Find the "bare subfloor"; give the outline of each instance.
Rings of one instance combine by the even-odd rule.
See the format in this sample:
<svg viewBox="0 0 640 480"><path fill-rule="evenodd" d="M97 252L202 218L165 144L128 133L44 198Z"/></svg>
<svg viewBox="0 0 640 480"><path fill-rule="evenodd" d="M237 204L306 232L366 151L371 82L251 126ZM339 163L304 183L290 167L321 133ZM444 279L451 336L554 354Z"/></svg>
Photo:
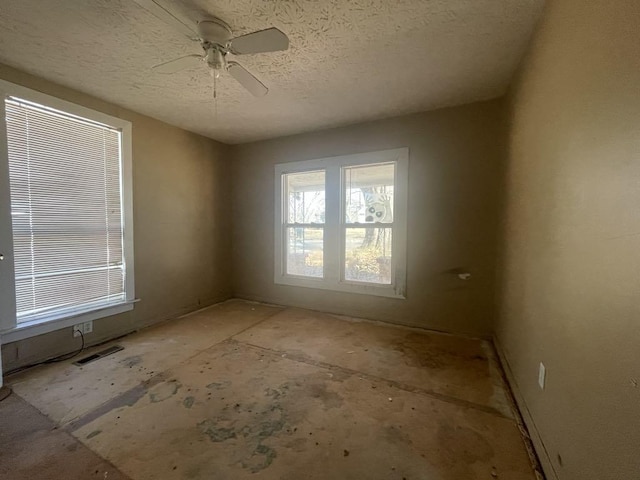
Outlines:
<svg viewBox="0 0 640 480"><path fill-rule="evenodd" d="M274 307L232 300L118 340L124 350L79 368L68 362L39 367L4 379L15 390L12 396L0 404L0 477L13 479L208 479L358 479L455 480L478 479L532 480L536 479L506 396L500 373L489 345L482 341L338 317L299 309ZM88 354L110 345L88 350Z"/></svg>

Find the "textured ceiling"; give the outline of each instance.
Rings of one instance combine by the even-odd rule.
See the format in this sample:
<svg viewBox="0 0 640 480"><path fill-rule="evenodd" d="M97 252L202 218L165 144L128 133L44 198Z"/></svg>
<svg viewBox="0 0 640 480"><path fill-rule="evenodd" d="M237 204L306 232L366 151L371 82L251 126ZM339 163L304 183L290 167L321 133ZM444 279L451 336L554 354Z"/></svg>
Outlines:
<svg viewBox="0 0 640 480"><path fill-rule="evenodd" d="M237 35L274 26L290 36L289 51L242 56L235 58L271 88L268 95L259 99L248 94L226 72L218 80L217 109L213 103L212 80L205 66L171 75L156 74L150 67L182 55L201 52L198 43L193 43L130 0L2 0L0 7L0 62L223 142L239 143L493 98L503 94L522 55L544 0L163 0L178 16L195 22L212 14L225 20Z"/></svg>

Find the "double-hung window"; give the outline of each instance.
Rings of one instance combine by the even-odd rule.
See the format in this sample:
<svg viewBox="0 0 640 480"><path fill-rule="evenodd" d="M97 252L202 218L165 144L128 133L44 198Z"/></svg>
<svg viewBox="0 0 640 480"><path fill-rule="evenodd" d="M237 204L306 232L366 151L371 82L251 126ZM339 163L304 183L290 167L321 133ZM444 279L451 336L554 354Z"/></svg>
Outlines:
<svg viewBox="0 0 640 480"><path fill-rule="evenodd" d="M0 321L4 340L41 333L82 321L87 321L131 309L133 298L133 275L131 207L131 123L5 82L0 82L1 105L0 152L0 284L1 288Z"/></svg>
<svg viewBox="0 0 640 480"><path fill-rule="evenodd" d="M275 282L281 284L402 298L405 296L406 272L406 234L408 166L408 148L389 150L275 165L276 206L275 225Z"/></svg>

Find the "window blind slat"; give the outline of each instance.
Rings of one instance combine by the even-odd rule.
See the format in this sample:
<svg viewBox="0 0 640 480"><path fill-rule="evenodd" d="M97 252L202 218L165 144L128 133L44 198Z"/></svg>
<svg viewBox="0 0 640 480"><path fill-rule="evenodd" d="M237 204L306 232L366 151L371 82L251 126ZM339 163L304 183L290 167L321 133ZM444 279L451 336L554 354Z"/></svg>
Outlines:
<svg viewBox="0 0 640 480"><path fill-rule="evenodd" d="M5 99L7 131L18 323L31 320L44 314L91 305L97 306L125 300L125 274L123 252L123 217L121 199L121 132L97 123L16 99Z"/></svg>

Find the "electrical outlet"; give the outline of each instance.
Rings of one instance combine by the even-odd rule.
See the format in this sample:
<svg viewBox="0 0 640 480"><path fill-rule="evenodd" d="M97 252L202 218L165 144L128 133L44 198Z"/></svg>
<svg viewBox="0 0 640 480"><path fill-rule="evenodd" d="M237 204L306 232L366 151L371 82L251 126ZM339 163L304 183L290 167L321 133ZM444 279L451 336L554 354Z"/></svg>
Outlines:
<svg viewBox="0 0 640 480"><path fill-rule="evenodd" d="M546 370L545 366L541 361L539 365L539 370L538 383L541 390L544 390L545 386L546 374Z"/></svg>
<svg viewBox="0 0 640 480"><path fill-rule="evenodd" d="M84 335L88 334L93 332L93 321L88 321L90 322L86 322L79 324L74 325L73 328L72 333L73 331L73 337L80 337L80 332Z"/></svg>

